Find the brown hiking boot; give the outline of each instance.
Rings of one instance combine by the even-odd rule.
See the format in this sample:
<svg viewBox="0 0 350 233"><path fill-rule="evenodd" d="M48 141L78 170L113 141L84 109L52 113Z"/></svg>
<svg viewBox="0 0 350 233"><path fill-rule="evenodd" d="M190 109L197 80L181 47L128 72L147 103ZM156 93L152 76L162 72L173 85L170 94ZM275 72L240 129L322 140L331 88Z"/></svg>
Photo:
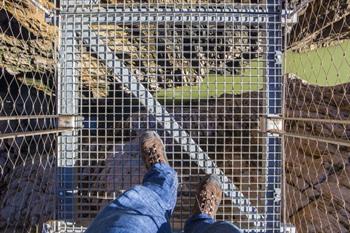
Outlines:
<svg viewBox="0 0 350 233"><path fill-rule="evenodd" d="M211 174L213 175L209 175L200 183L196 196L196 202L193 209L193 214L197 214L202 213L207 214L212 217L215 217L217 211L222 198L222 193L221 182L218 176Z"/></svg>
<svg viewBox="0 0 350 233"><path fill-rule="evenodd" d="M146 168L148 169L153 165L156 163L168 163L167 158L165 152L165 147L159 135L154 131L146 131L141 135L140 140L140 149L142 158L145 163Z"/></svg>

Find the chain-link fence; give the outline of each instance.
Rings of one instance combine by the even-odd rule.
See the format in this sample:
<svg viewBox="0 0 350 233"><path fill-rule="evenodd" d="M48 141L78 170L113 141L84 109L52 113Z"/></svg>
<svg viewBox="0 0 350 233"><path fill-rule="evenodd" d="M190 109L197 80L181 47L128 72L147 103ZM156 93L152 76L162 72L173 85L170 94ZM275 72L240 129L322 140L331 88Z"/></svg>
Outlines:
<svg viewBox="0 0 350 233"><path fill-rule="evenodd" d="M72 97L78 102L69 102L70 95L59 105L64 107L57 109L57 94L70 87L71 81L58 88L56 68L58 63L55 55L59 38L57 19L52 12L60 6L50 0L3 0L0 5L0 232L41 232L44 223L55 220L61 221L60 231L81 231L96 214L101 206L117 196L120 191L140 181L143 171L138 157L125 159L128 154L115 151L132 152L132 147L120 147L132 142L140 128L156 127L169 146L171 164L180 172L181 196L173 222L174 227L180 228L191 207L192 189L197 181L194 176L204 173L193 158L179 147L179 143L159 125L146 114L148 108L134 101L133 92L124 88L107 67L110 57L101 59L84 42L81 35L77 62L81 62L77 95ZM264 101L266 90L259 88L267 83L259 77L266 73L266 24L253 22L244 25L236 22L226 12L220 20L214 11L215 20L230 21L225 24L209 23L209 17L204 25L168 22L162 26L156 23L141 27L139 21L128 22L139 18L124 17L122 27L114 22L95 29L103 42L116 54L133 73L157 98L205 151L211 151L208 155L234 182L260 213L264 212L267 187L262 179L267 174L263 142L266 138L261 133L261 119L265 117L263 108L268 105ZM284 222L293 224L298 232L350 232L350 146L349 142L350 132L350 41L350 2L345 0L317 0L291 1L282 3L288 18L284 26L286 49L284 55L286 72L284 90L284 131L274 132L284 134L285 158ZM244 228L258 227L242 210L233 206L231 201L227 196L220 209L218 218L232 221ZM84 129L77 134L63 133L67 129L59 127L58 114L84 114ZM268 1L253 1L234 0L216 2L220 9L228 9L258 6L250 15L261 16ZM198 1L165 2L147 1L144 5L156 7L192 8L194 3L212 10L213 3ZM61 150L80 152L74 160L75 170L59 168L70 163L65 157L56 157ZM102 6L136 7L134 1L101 1ZM71 197L78 189L80 196L73 205ZM69 112L71 104L77 104L76 112ZM70 141L71 136L80 137L79 141ZM240 76L238 83L228 78ZM72 192L62 194L62 187ZM82 220L74 225L73 218ZM116 112L115 116L110 116L110 111ZM117 12L109 15L116 18Z"/></svg>
<svg viewBox="0 0 350 233"><path fill-rule="evenodd" d="M31 1L6 1L0 2L0 232L36 232L40 231L44 222L54 219L56 198L55 190L56 138L57 126L56 108L55 41L57 37L57 28L45 22L45 12ZM44 4L45 9L51 9L55 6L50 1L37 1Z"/></svg>
<svg viewBox="0 0 350 233"><path fill-rule="evenodd" d="M313 1L290 1L290 6L298 16L297 23L289 27L287 44L286 61L285 100L285 153L286 191L286 220L294 224L299 232L350 232L350 226L350 116L350 1L317 0ZM304 5L300 9L298 5Z"/></svg>

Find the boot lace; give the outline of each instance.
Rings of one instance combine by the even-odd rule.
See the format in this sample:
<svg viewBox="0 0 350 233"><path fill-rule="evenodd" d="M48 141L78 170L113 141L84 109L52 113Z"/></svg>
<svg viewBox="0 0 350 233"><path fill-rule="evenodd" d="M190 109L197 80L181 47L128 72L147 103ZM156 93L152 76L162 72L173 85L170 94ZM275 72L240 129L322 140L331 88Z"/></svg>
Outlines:
<svg viewBox="0 0 350 233"><path fill-rule="evenodd" d="M217 197L216 197L214 192L205 190L203 190L199 193L199 197L196 197L200 211L209 215L212 215L215 211L217 203Z"/></svg>
<svg viewBox="0 0 350 233"><path fill-rule="evenodd" d="M156 163L160 162L160 157L161 157L157 150L156 144L154 144L150 147L144 148L144 152L146 156L147 160L148 163L152 165Z"/></svg>

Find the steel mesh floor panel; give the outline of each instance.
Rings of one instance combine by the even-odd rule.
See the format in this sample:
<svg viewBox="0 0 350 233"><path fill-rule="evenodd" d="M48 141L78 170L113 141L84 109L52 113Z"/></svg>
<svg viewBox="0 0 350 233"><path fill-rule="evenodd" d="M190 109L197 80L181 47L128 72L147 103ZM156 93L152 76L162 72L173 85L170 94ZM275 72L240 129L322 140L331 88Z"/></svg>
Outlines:
<svg viewBox="0 0 350 233"><path fill-rule="evenodd" d="M179 183L177 205L171 220L174 230L181 230L193 207L197 184L204 175L210 173L217 173L224 183L225 192L216 219L229 221L246 230L259 230L264 233L267 229L278 230L279 212L274 212L273 225L269 225L268 208L274 197L268 196L269 184L278 185L278 180L269 180L270 168L279 169L280 164L269 165L270 154L276 155L280 154L279 141L272 141L263 129L265 124L262 119L268 114L271 104L278 96L271 97L271 79L268 73L279 68L270 66L277 61L268 46L279 42L281 35L277 33L272 39L269 30L278 31L278 25L269 23L269 7L276 7L278 1L240 4L229 3L215 4L202 4L178 7L170 4L160 7L127 4L95 5L91 4L83 5L76 4L64 0L61 15L61 65L60 69L61 113L83 116L76 122L83 127L74 133L61 136L59 163L63 174L60 179L61 193L61 207L58 214L62 220L59 231L79 231L86 227L102 208L121 193L136 184L140 184L146 171L138 151L138 137L143 131L152 129L158 132L166 145L167 155L170 163L178 173ZM278 84L278 73L273 77ZM278 163L280 157L276 156L273 160Z"/></svg>

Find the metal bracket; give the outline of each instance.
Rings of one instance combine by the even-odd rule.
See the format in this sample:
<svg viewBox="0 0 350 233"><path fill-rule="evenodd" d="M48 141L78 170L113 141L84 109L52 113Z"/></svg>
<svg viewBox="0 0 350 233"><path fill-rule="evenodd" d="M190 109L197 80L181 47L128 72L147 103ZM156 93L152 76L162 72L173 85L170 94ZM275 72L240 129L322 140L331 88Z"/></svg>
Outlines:
<svg viewBox="0 0 350 233"><path fill-rule="evenodd" d="M275 188L274 197L274 202L280 202L281 200L281 189L279 188Z"/></svg>
<svg viewBox="0 0 350 233"><path fill-rule="evenodd" d="M283 233L297 233L296 228L294 225L290 224L283 224L280 229L280 232Z"/></svg>
<svg viewBox="0 0 350 233"><path fill-rule="evenodd" d="M281 51L276 51L275 56L275 63L279 65L281 65L283 61L283 55Z"/></svg>
<svg viewBox="0 0 350 233"><path fill-rule="evenodd" d="M289 10L286 9L282 10L282 23L283 27L285 25L292 26L298 22L298 16L297 12L293 11L295 10Z"/></svg>
<svg viewBox="0 0 350 233"><path fill-rule="evenodd" d="M266 121L266 130L267 132L273 134L271 135L276 135L272 132L282 132L283 130L283 119L278 117L277 115L277 117L273 115L274 116L268 116L267 120ZM275 134L278 135L280 134Z"/></svg>
<svg viewBox="0 0 350 233"><path fill-rule="evenodd" d="M267 133L272 136L277 136L281 134L276 132L283 132L283 118L277 115L269 115L266 117L261 117L260 122L260 131L264 133Z"/></svg>
<svg viewBox="0 0 350 233"><path fill-rule="evenodd" d="M83 123L82 125L83 119L83 117L82 116L66 115L60 115L58 118L58 127L61 128L68 128L79 129L83 128Z"/></svg>

